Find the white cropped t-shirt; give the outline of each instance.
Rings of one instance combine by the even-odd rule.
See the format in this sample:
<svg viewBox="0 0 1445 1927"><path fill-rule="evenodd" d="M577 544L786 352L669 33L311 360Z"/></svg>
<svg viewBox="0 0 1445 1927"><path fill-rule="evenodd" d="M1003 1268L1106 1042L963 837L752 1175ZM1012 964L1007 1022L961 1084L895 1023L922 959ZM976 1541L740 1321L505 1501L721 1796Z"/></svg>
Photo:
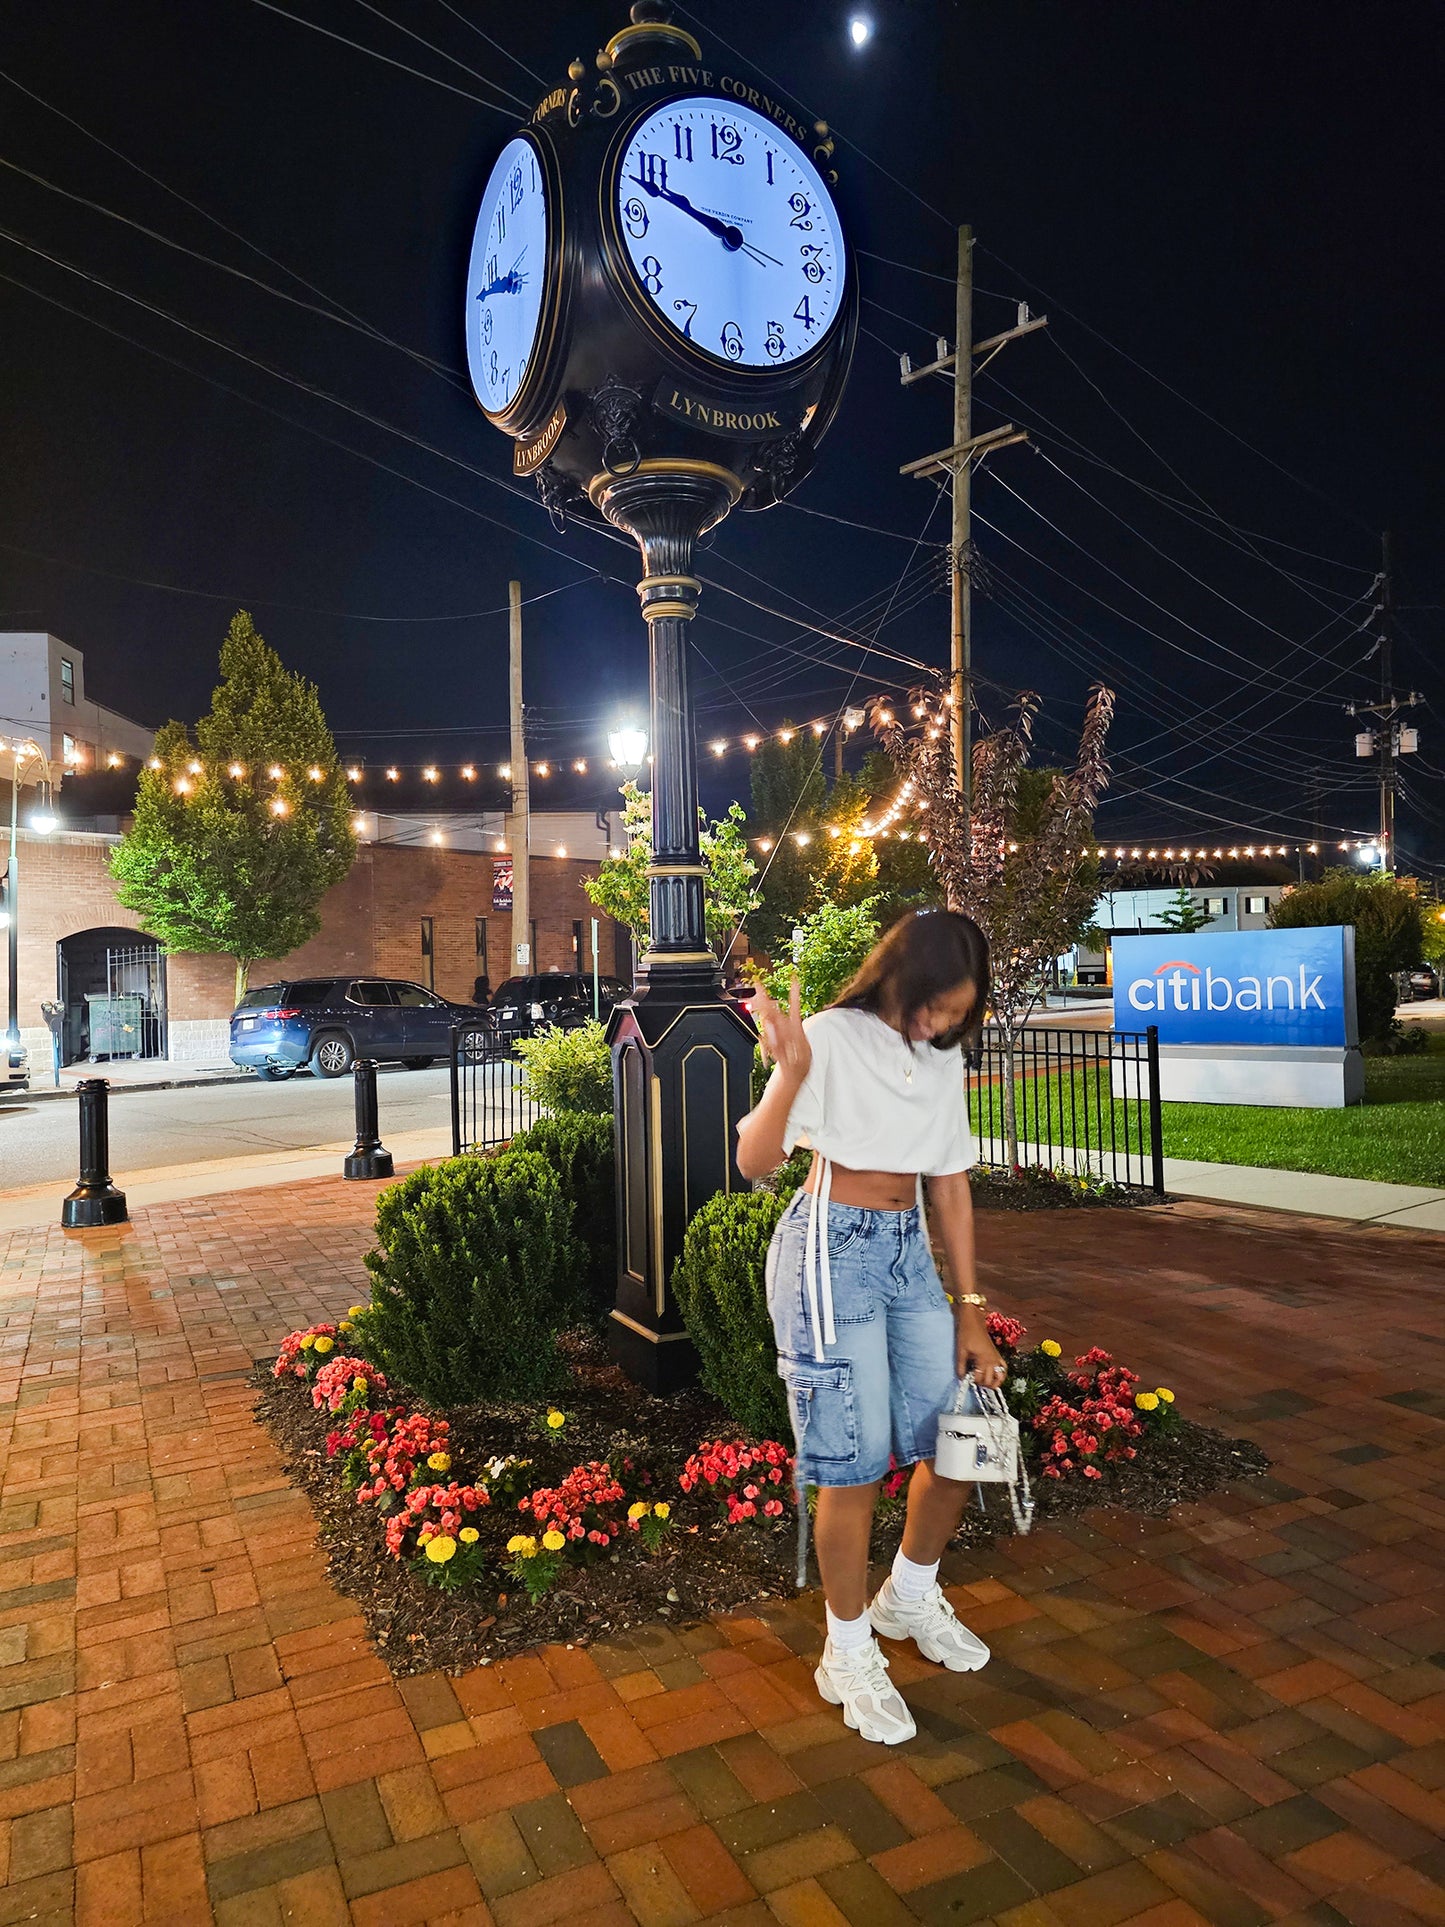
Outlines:
<svg viewBox="0 0 1445 1927"><path fill-rule="evenodd" d="M960 1173L978 1160L969 1120L962 1048L936 1049L931 1043L910 1044L876 1014L856 1009L827 1009L804 1021L812 1056L810 1070L794 1099L784 1132L785 1151L804 1145L822 1158L818 1183L811 1195L805 1244L804 1283L817 1361L826 1359L826 1346L836 1342L827 1228L833 1162L850 1169L917 1174L918 1208L923 1209L923 1177Z"/></svg>
<svg viewBox="0 0 1445 1927"><path fill-rule="evenodd" d="M876 1014L858 1009L827 1009L806 1020L803 1027L812 1051L811 1069L795 1096L783 1137L786 1152L803 1145L846 1168L937 1176L963 1171L978 1161L968 1115L962 1048L938 1049L925 1041L911 1044Z"/></svg>

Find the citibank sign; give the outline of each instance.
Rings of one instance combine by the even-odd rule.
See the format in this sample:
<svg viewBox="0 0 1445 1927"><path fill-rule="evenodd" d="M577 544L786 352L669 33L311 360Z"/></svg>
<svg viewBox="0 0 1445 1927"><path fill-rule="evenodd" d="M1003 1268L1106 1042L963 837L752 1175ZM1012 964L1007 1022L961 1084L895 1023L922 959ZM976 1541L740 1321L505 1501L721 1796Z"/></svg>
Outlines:
<svg viewBox="0 0 1445 1927"><path fill-rule="evenodd" d="M1161 1043L1320 1046L1343 1046L1356 1044L1353 928L1339 927L1155 937L1116 937L1112 944L1115 1027L1122 1030L1157 1024Z"/></svg>

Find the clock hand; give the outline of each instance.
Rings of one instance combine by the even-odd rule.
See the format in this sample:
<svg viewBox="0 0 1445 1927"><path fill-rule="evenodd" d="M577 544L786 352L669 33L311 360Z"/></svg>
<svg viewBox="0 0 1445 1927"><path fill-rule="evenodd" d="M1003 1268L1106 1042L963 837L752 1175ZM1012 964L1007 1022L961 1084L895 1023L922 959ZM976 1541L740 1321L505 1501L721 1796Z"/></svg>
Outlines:
<svg viewBox="0 0 1445 1927"><path fill-rule="evenodd" d="M741 245L743 250L761 264L764 261L781 266L782 262L749 242L743 241Z"/></svg>
<svg viewBox="0 0 1445 1927"><path fill-rule="evenodd" d="M519 272L526 250L525 246L518 255L507 274L495 279L476 296L477 300L484 300L494 293L519 293L526 279L525 275Z"/></svg>
<svg viewBox="0 0 1445 1927"><path fill-rule="evenodd" d="M654 198L661 198L676 206L722 240L727 251L735 252L745 246L741 230L734 225L727 223L696 208L687 197L647 179L639 172L633 183Z"/></svg>

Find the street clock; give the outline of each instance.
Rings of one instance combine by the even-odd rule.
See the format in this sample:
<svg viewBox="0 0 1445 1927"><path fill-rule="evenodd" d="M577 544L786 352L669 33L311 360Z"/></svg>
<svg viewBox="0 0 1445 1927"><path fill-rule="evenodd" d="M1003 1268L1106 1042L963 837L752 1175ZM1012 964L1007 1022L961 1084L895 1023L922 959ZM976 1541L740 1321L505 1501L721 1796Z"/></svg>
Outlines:
<svg viewBox="0 0 1445 1927"><path fill-rule="evenodd" d="M705 61L697 39L669 19L662 0L641 0L590 68L575 59L566 84L550 91L495 162L481 199L465 286L467 362L475 397L493 423L513 436L515 472L534 478L553 513L598 514L593 482L666 456L712 460L738 478L738 506L759 509L783 498L804 477L841 398L856 331L857 292L852 258L834 194L833 144L823 123L807 123L745 78Z"/></svg>

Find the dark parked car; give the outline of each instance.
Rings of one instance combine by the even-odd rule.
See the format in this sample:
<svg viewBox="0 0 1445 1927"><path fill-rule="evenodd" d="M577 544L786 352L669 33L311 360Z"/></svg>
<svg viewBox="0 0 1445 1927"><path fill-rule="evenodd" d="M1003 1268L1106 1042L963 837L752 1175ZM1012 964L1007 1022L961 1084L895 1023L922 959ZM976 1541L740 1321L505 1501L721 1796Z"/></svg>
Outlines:
<svg viewBox="0 0 1445 1927"><path fill-rule="evenodd" d="M400 1062L418 1070L449 1054L453 1025L482 1015L473 1006L452 1004L419 985L398 980L315 978L273 984L249 990L230 1018L230 1060L268 1079L288 1076L308 1065L318 1076L332 1078L346 1074L357 1057Z"/></svg>
<svg viewBox="0 0 1445 1927"><path fill-rule="evenodd" d="M503 983L494 994L489 1013L493 1034L507 1046L550 1026L569 1030L585 1023L594 1015L593 978L583 973L553 972L539 975L513 978ZM631 995L631 988L616 978L601 977L598 985L600 1013L604 1019L616 1004Z"/></svg>
<svg viewBox="0 0 1445 1927"><path fill-rule="evenodd" d="M1439 973L1429 964L1422 963L1400 973L1399 979L1401 1000L1415 1001L1436 998L1440 993Z"/></svg>

